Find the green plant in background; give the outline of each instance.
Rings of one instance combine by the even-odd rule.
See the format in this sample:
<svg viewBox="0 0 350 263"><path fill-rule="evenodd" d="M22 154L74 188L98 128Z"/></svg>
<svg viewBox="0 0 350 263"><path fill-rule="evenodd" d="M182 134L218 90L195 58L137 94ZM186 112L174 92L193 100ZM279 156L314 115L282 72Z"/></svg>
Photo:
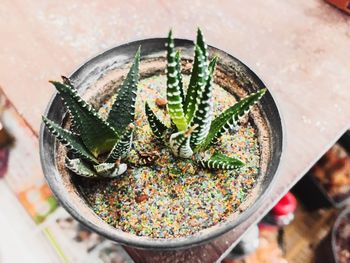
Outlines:
<svg viewBox="0 0 350 263"><path fill-rule="evenodd" d="M62 127L43 116L43 121L48 130L69 150L66 160L66 167L78 175L86 177L115 177L125 172L127 167L125 163L121 163L127 156L130 150L131 146L134 128L135 103L137 92L137 87L139 76L140 48L136 54L132 65L125 80L120 88L106 120L103 119L93 107L82 99L76 90L67 78L63 77L63 83L53 81L51 82L55 87L69 112L72 125L70 130L63 129Z"/></svg>
<svg viewBox="0 0 350 263"><path fill-rule="evenodd" d="M174 42L171 30L169 33L167 43L167 108L172 123L172 127L167 127L156 115L152 110L147 102L145 104L145 111L151 128L155 136L169 145L174 155L183 158L192 158L204 168L213 169L224 169L228 170L235 169L244 165L241 160L227 156L218 152L208 156L205 152L210 145L216 142L223 133L231 129L238 124L239 120L248 113L252 106L257 103L267 90L263 89L242 99L213 119L213 98L212 94L213 86L213 79L218 58L215 57L209 61L207 47L201 32L198 28L195 51L194 61L186 96L185 96L181 72L181 60L179 51L175 51Z"/></svg>

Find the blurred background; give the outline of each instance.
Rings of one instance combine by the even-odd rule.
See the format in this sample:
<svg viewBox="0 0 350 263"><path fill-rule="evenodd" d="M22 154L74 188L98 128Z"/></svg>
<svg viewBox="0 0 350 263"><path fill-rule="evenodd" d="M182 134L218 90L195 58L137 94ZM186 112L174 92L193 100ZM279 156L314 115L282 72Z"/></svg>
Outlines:
<svg viewBox="0 0 350 263"><path fill-rule="evenodd" d="M350 133L345 131L350 128L350 16L350 1L346 0L288 0L280 1L268 0L168 1L162 0L140 1L24 0L1 0L0 7L0 129L0 262L134 262L166 262L152 259L136 257L132 250L127 252L121 247L89 231L78 223L57 203L44 179L39 160L38 139L41 117L54 91L47 82L51 79L59 79L61 75L69 75L82 63L98 53L115 46L135 40L166 36L169 29L173 29L175 37L193 39L198 25L203 30L208 44L219 48L239 58L261 77L279 105L285 122L287 147L285 153L285 162L270 202L277 205L271 210L265 209L250 227L237 247L228 241L195 250L178 252L183 256L175 258L174 254L166 254L167 262L206 262L200 256L204 253L212 255L207 262L318 262L350 262L350 218L347 207L350 199Z"/></svg>

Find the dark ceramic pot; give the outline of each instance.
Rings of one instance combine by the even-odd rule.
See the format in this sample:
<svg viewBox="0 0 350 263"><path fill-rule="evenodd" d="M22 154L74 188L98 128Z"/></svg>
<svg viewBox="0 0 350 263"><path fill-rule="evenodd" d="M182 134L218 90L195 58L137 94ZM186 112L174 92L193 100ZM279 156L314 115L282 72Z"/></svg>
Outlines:
<svg viewBox="0 0 350 263"><path fill-rule="evenodd" d="M243 222L260 206L270 189L279 167L283 145L283 136L281 119L279 111L271 94L267 92L259 104L250 115L250 120L258 131L259 142L261 146L262 157L259 181L254 189L245 202L241 205L240 209L225 221L188 237L169 239L159 239L137 236L112 227L99 218L90 208L79 189L80 182L61 169L57 157L57 141L42 125L40 135L40 152L42 165L45 176L54 194L61 204L73 217L92 230L111 240L130 246L148 249L176 249L194 246L209 241L222 234L236 227ZM115 47L91 59L76 70L70 77L72 82L86 99L91 98L91 94L103 94L103 88L95 83L115 78L110 76L116 73L119 77L125 74L125 65L131 62L138 46L142 46L142 53L140 72L141 78L163 72L165 67L165 47L166 39L158 38L138 41ZM262 81L245 65L237 59L223 51L213 47L209 47L209 54L216 54L219 58L218 69L220 73L216 75L216 81L235 96L239 97L265 87ZM58 123L64 123L66 112L61 100L56 94L50 101L45 114L48 118ZM193 42L188 40L176 39L175 46L180 49L184 60L191 60L193 56ZM118 71L123 71L119 76Z"/></svg>
<svg viewBox="0 0 350 263"><path fill-rule="evenodd" d="M325 188L316 178L313 174L311 168L305 175L295 186L293 190L302 201L303 204L310 210L315 210L321 208L333 207L337 208L341 208L346 206L350 204L350 194L345 194L340 197L336 198L330 196ZM337 142L339 144L350 154L350 130L347 130L340 138Z"/></svg>
<svg viewBox="0 0 350 263"><path fill-rule="evenodd" d="M337 236L338 229L342 219L350 214L350 207L347 207L337 216L332 228L331 229L328 234L320 243L316 250L315 255L315 263L340 263L338 257L336 248Z"/></svg>

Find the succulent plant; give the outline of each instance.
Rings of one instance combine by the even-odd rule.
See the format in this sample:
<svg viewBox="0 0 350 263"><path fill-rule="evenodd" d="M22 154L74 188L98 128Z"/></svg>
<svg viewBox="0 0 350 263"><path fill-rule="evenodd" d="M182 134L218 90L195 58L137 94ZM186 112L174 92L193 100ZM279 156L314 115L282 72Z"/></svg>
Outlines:
<svg viewBox="0 0 350 263"><path fill-rule="evenodd" d="M48 130L67 148L68 152L65 164L68 169L81 176L88 177L115 177L125 172L127 167L125 163L121 163L127 156L130 150L131 146L134 128L135 103L137 92L137 87L139 76L140 48L136 53L133 63L123 83L119 89L107 118L103 119L99 114L96 109L81 98L77 91L68 78L63 77L63 82L51 81L58 92L58 95L62 98L70 116L71 122L70 130L66 130L57 124L43 116L43 122Z"/></svg>
<svg viewBox="0 0 350 263"><path fill-rule="evenodd" d="M218 58L214 57L209 61L209 56L203 36L198 28L195 49L194 62L186 95L184 91L184 84L182 80L180 52L175 50L173 37L170 30L167 42L167 109L172 123L171 127L167 127L157 116L146 101L145 106L145 112L150 126L154 135L160 140L169 146L173 154L181 158L191 158L204 168L211 169L223 169L228 170L235 169L245 164L240 160L217 152L207 155L207 148L218 140L226 131L231 130L239 123L240 119L248 113L252 106L256 104L265 93L267 89L262 89L242 99L213 119L213 79Z"/></svg>

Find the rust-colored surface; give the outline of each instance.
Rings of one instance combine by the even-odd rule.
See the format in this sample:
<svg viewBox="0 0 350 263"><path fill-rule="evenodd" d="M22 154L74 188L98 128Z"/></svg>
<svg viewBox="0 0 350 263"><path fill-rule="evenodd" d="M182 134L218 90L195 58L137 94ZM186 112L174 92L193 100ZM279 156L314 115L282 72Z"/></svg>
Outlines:
<svg viewBox="0 0 350 263"><path fill-rule="evenodd" d="M350 13L350 0L325 0L327 1L331 4L348 13L349 15Z"/></svg>
<svg viewBox="0 0 350 263"><path fill-rule="evenodd" d="M287 142L283 167L271 194L262 207L245 224L208 244L184 251L158 253L158 252L127 249L137 262L212 262L219 259L251 224L259 219L303 174L329 147L349 125L350 115L350 88L349 84L350 60L350 17L321 0L249 1L240 0L228 1L163 1L159 0L147 1L82 1L72 0L56 1L2 0L0 7L0 30L1 40L0 63L0 85L11 100L34 130L39 131L40 117L53 91L47 80L58 79L61 74L68 74L89 57L109 47L136 39L160 36L165 36L169 28L173 28L176 36L193 39L196 27L200 26L205 34L208 43L227 51L240 59L253 69L265 82L274 95L284 116Z"/></svg>

